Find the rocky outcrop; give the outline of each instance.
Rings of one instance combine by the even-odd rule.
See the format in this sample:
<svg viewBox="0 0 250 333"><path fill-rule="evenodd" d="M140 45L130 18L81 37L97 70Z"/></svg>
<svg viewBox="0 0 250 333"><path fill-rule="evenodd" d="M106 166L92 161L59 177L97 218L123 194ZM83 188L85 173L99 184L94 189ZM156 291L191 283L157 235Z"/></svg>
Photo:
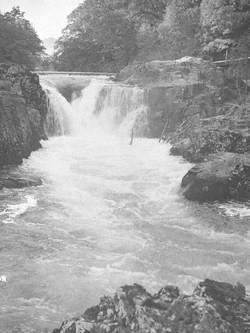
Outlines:
<svg viewBox="0 0 250 333"><path fill-rule="evenodd" d="M37 74L32 73L22 66L18 65L14 65L0 64L0 166L11 164L16 164L21 163L23 158L28 157L30 153L40 147L40 140L46 138L43 126L47 111L47 106L46 97L39 83L39 78Z"/></svg>
<svg viewBox="0 0 250 333"><path fill-rule="evenodd" d="M122 81L128 84L137 85L144 87L183 87L189 85L189 86L205 82L213 83L217 85L223 82L223 73L210 63L200 58L186 57L180 59L174 60L159 61L157 60L144 63L134 64L129 65L126 67L118 74L117 79Z"/></svg>
<svg viewBox="0 0 250 333"><path fill-rule="evenodd" d="M152 61L148 63L131 65L126 68L120 73L119 78L129 84L136 84L144 87L147 96L148 114L148 124L150 136L155 137L160 137L164 140L168 140L172 145L171 154L181 156L193 163L203 163L192 168L183 179L182 185L186 199L203 201L235 199L249 199L249 183L248 158L238 154L250 154L250 102L249 87L246 80L239 80L239 73L245 69L234 64L230 68L230 64L218 65L196 58L185 57L174 61Z"/></svg>
<svg viewBox="0 0 250 333"><path fill-rule="evenodd" d="M242 154L250 151L250 112L249 114L250 104L249 109L245 108L238 110L234 113L230 112L223 115L207 118L200 118L200 116L192 117L183 122L170 137L170 141L173 145L171 149L171 154L176 155L180 155L191 162L201 162L205 160L209 154L213 154L219 152L229 152Z"/></svg>
<svg viewBox="0 0 250 333"><path fill-rule="evenodd" d="M124 286L119 289L113 297L102 297L99 304L86 310L84 314L80 317L65 321L59 329L55 329L52 333L167 333L246 333L250 331L250 299L246 296L246 292L244 286L240 284L234 286L228 283L219 282L211 280L205 280L204 282L200 282L191 295L187 295L181 294L180 290L174 286L166 286L153 296L147 292L142 286L135 284L131 286Z"/></svg>
<svg viewBox="0 0 250 333"><path fill-rule="evenodd" d="M3 169L2 171L1 169L0 180L0 191L4 188L23 188L33 186L37 186L42 185L42 181L39 177L28 175L23 174L25 173L20 174L20 170L19 172L12 170L7 169Z"/></svg>
<svg viewBox="0 0 250 333"><path fill-rule="evenodd" d="M232 109L231 105L239 105L238 99L240 95L236 87L236 81L232 76L229 80L224 68L221 68L210 62L198 58L186 57L173 61L153 61L142 64L135 64L127 66L117 77L127 84L137 85L145 89L146 103L149 106L148 111L149 136L154 137L160 137L164 127L168 135L176 132L178 128L183 122L199 116L201 119L223 115L227 112L228 105L231 111Z"/></svg>
<svg viewBox="0 0 250 333"><path fill-rule="evenodd" d="M230 199L243 200L250 199L250 154L239 154L227 153L221 154L222 153L209 156L211 160L207 162L201 163L192 168L184 177L181 184L185 197L190 200L194 200L202 202L205 201L224 201Z"/></svg>
<svg viewBox="0 0 250 333"><path fill-rule="evenodd" d="M174 155L180 155L189 161L195 163L200 163L190 170L185 176L182 181L183 192L186 198L190 200L207 201L213 201L217 200L224 201L229 199L242 200L250 199L250 176L249 165L250 143L250 103L241 106L233 105L224 105L224 108L228 108L223 115L206 118L201 118L199 114L186 120L182 123L171 136L170 141L173 145L170 152Z"/></svg>

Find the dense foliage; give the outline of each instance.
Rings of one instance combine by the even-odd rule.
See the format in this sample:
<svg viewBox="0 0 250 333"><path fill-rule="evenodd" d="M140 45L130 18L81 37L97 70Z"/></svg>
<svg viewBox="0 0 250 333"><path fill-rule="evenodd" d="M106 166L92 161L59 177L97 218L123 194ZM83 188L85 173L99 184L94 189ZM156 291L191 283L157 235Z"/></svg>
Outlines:
<svg viewBox="0 0 250 333"><path fill-rule="evenodd" d="M133 61L144 61L154 59L172 59L184 56L198 56L215 60L250 55L250 0L85 0L68 16L68 24L61 37L57 42L57 48L55 56L57 69L74 70L117 71Z"/></svg>
<svg viewBox="0 0 250 333"><path fill-rule="evenodd" d="M68 24L63 32L63 36L58 40L56 56L59 68L71 70L75 69L80 70L107 70L116 71L127 64L134 57L136 50L136 33L134 25L130 22L125 11L125 1L99 0L87 0L75 9L68 18Z"/></svg>
<svg viewBox="0 0 250 333"><path fill-rule="evenodd" d="M24 12L21 11L19 7L14 7L11 11L4 14L0 14L0 62L13 63L24 64L30 67L34 67L36 64L43 49L42 43L31 24L24 16Z"/></svg>

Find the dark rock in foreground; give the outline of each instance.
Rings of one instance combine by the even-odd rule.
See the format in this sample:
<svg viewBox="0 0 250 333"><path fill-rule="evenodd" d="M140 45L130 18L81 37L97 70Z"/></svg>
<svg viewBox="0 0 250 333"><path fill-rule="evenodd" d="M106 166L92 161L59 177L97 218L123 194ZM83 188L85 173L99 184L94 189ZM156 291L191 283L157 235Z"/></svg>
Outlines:
<svg viewBox="0 0 250 333"><path fill-rule="evenodd" d="M163 288L156 294L152 296L141 286L136 284L132 286L126 286L119 288L114 297L102 297L98 305L88 309L85 312L81 317L65 321L59 329L55 329L52 333L168 333L246 333L250 331L250 300L246 295L244 286L240 284L234 286L228 283L217 282L210 280L205 280L196 287L192 295L181 295L179 289L173 286L167 286Z"/></svg>
<svg viewBox="0 0 250 333"><path fill-rule="evenodd" d="M187 199L201 201L215 201L217 200L222 201L230 199L234 199L239 200L250 199L250 154L243 154L224 153L211 156L212 160L194 166L184 177L181 185L184 189L184 194Z"/></svg>

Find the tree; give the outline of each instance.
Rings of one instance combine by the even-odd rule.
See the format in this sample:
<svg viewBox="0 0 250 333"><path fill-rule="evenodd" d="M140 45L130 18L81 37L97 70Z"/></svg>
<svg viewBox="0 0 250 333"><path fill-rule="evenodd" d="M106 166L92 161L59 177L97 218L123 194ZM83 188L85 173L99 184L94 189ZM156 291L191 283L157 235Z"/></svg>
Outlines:
<svg viewBox="0 0 250 333"><path fill-rule="evenodd" d="M28 65L30 67L34 67L38 61L39 58L44 48L41 41L30 23L24 16L24 12L21 11L19 7L14 7L11 11L4 14L0 14L0 62L11 62Z"/></svg>
<svg viewBox="0 0 250 333"><path fill-rule="evenodd" d="M215 60L227 57L235 58L241 56L250 56L250 5L249 0L84 0L71 14L68 19L68 24L63 33L62 37L58 40L56 56L58 66L62 69L82 69L119 71L123 67L132 62L141 62L156 59L174 59L186 56L197 56Z"/></svg>
<svg viewBox="0 0 250 333"><path fill-rule="evenodd" d="M170 2L170 0L130 0L128 8L132 16L140 25L145 23L148 24L152 27L156 26L159 23L163 20L165 12L166 7Z"/></svg>
<svg viewBox="0 0 250 333"><path fill-rule="evenodd" d="M199 54L200 46L200 6L201 0L172 0L166 8L164 19L162 23L160 24L158 29L161 41L160 46L166 58L170 59L174 59L179 58L183 56L195 56Z"/></svg>
<svg viewBox="0 0 250 333"><path fill-rule="evenodd" d="M62 37L58 40L56 52L57 67L61 69L83 69L87 70L92 69L102 71L117 71L128 64L133 57L136 51L136 32L133 24L129 19L123 9L124 2L120 1L114 5L114 0L87 0L81 4L68 16L68 26L64 29ZM74 63L72 63L72 57L74 57Z"/></svg>
<svg viewBox="0 0 250 333"><path fill-rule="evenodd" d="M250 54L250 46L247 40L249 40L250 26L250 4L248 0L203 0L201 4L201 23L203 35L204 53L213 59L224 59L229 53L229 56L236 57Z"/></svg>

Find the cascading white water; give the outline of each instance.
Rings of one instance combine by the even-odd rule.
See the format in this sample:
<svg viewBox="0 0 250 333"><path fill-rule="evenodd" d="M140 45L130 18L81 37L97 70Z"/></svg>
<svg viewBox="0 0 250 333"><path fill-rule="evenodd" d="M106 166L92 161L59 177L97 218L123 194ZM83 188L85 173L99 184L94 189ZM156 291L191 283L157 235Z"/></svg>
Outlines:
<svg viewBox="0 0 250 333"><path fill-rule="evenodd" d="M73 125L72 120L73 110L70 104L57 90L56 88L49 84L45 82L40 82L43 88L47 95L47 107L48 111L46 120L45 125L45 131L48 136L55 136L68 134L72 132L72 127Z"/></svg>
<svg viewBox="0 0 250 333"><path fill-rule="evenodd" d="M100 133L100 131L108 133L114 133L125 136L129 135L132 128L136 127L138 135L142 132L144 127L146 126L147 108L144 103L144 93L142 89L135 87L120 86L103 79L102 80L93 78L87 87L83 89L80 95L75 97L70 104L54 87L44 83L43 86L47 92L49 109L46 125L48 135L61 135L66 134L77 135L88 132L92 132Z"/></svg>
<svg viewBox="0 0 250 333"><path fill-rule="evenodd" d="M231 282L240 281L250 289L249 274L250 240L248 212L239 207L228 215L228 209L232 206L204 205L186 202L179 192L181 179L191 166L180 158L169 155L169 144L159 144L156 139L137 138L131 146L127 137L132 127L136 129L143 127L147 111L142 90L115 84L103 78L97 79L93 77L87 87L70 103L47 81L46 86L50 107L46 126L48 133L54 137L42 142L42 148L32 153L17 170L22 174L31 174L42 178L43 186L20 189L6 189L1 192L0 209L0 234L1 254L0 277L0 332L50 332L62 322L96 303L101 296L113 293L116 288L125 284L140 283L153 292L168 284L175 284L189 292L200 279L209 278ZM87 85L90 78L82 78Z"/></svg>
<svg viewBox="0 0 250 333"><path fill-rule="evenodd" d="M72 103L72 108L74 111L73 116L74 122L73 120L74 126L74 134L80 134L84 131L88 130L90 128L95 129L96 121L95 112L98 98L104 86L103 82L98 81L93 78L90 83L86 88L82 90L81 95L75 98Z"/></svg>

